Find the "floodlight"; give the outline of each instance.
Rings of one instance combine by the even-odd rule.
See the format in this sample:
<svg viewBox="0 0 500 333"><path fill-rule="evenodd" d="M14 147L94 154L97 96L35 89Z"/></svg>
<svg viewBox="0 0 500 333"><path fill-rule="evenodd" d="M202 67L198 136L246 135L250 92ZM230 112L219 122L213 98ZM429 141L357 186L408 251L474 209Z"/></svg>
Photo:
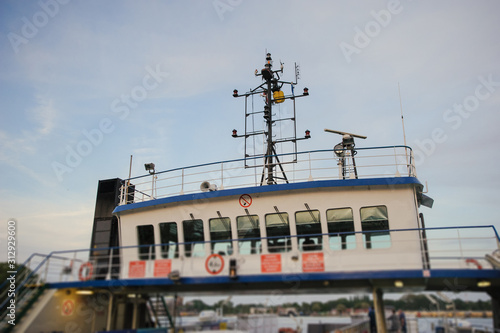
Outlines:
<svg viewBox="0 0 500 333"><path fill-rule="evenodd" d="M145 166L145 170L149 172L150 174L154 174L155 172L155 164L153 163L147 163L143 166Z"/></svg>
<svg viewBox="0 0 500 333"><path fill-rule="evenodd" d="M477 282L477 286L480 288L486 288L491 286L491 282L487 280L481 280Z"/></svg>

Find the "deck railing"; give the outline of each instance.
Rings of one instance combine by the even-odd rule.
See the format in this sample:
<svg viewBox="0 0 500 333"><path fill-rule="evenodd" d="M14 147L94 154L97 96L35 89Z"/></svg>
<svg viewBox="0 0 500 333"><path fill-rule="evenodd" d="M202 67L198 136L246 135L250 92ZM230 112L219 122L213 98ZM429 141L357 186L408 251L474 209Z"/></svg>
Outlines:
<svg viewBox="0 0 500 333"><path fill-rule="evenodd" d="M162 259L162 247L173 244L157 244L153 245L131 246L97 249L83 249L71 251L55 251L48 255L34 254L22 265L28 268L28 276L23 280L18 279L17 284L18 290L27 287L33 288L48 283L59 283L92 280L103 280L118 279L120 272L120 258L132 254L136 257L139 253L152 259L151 250L155 247L156 259ZM430 269L466 269L477 270L479 265L484 269L491 269L491 266L485 258L485 254L490 254L497 249L500 239L494 225L468 227L464 226L425 228L427 236L425 240L428 244L428 257L430 261ZM411 233L420 232L425 229L414 228L416 229L407 229L387 230L391 235L403 233ZM341 256L351 250L335 250L335 257ZM325 236L338 236L346 233L325 234ZM394 263L394 269L400 268L401 263ZM380 231L375 231L353 232L363 234ZM277 237L261 237L262 241ZM3 298L2 308L8 298ZM426 256L422 247L422 259ZM175 243L179 245L191 244L193 243ZM249 239L234 239L235 242ZM293 235L289 238L305 237ZM203 243L213 243L216 241L207 241ZM326 253L328 244L324 244ZM148 250L139 252L140 248ZM194 251L191 256L196 257ZM210 253L204 253L206 257ZM86 266L89 261L91 265Z"/></svg>
<svg viewBox="0 0 500 333"><path fill-rule="evenodd" d="M67 283L81 283L84 287L86 282L90 282L98 280L109 280L109 288L120 288L125 287L130 283L125 279L120 279L120 274L124 264L123 258L131 255L135 257L140 254L152 258L152 249L156 254L155 259L161 259L162 247L173 244L153 244L155 245L130 246L96 249L85 249L70 251L56 251L46 255L34 254L27 259L21 266L16 284L16 310L20 311L42 293L48 284L58 284L63 286ZM428 258L430 269L459 269L463 270L494 269L484 257L499 248L500 238L494 226L490 225L471 227L467 226L426 228L426 240L416 240L427 243L427 247L420 246L422 258ZM1 296L0 315L1 321L0 326L5 325L8 319L7 315L9 310L7 307L12 297L6 294L7 287L5 282L0 288L5 291ZM421 232L425 229L410 229L384 230L392 234ZM335 250L335 256L339 257L351 250ZM394 270L401 269L401 263L394 262ZM347 233L332 233L323 236L338 236ZM303 237L306 235L290 235L289 238ZM261 237L261 241L277 237ZM353 232L365 234L371 231ZM176 245L185 245L190 243L177 243ZM327 243L323 251L327 252ZM242 240L226 240L237 242ZM141 247L147 251L139 251ZM203 244L215 242L208 241ZM179 272L181 277L184 272ZM372 232L382 232L378 230ZM144 276L150 278L153 276Z"/></svg>
<svg viewBox="0 0 500 333"><path fill-rule="evenodd" d="M281 172L280 167L275 164L275 171L274 178L278 179L280 183L294 183L318 180L334 179L373 178L408 176L416 177L416 170L412 151L410 147L404 146L385 146L382 147L356 148L354 157L355 167L351 157L345 157L344 166L340 163L340 159L333 150L319 150L287 154L272 155L283 162L282 166L286 181ZM144 201L171 196L200 192L200 185L206 181L216 186L218 190L262 185L266 183L262 176L264 166L257 165L263 157L257 158L251 158L247 158L210 163L168 170L131 178L125 180L121 189L121 205L129 203Z"/></svg>
<svg viewBox="0 0 500 333"><path fill-rule="evenodd" d="M140 254L151 257L153 248L156 255L155 259L162 259L161 254L166 244L153 244L155 245L130 246L96 249L85 249L70 251L56 251L46 255L34 254L27 259L18 270L16 282L16 310L20 313L43 292L47 285L56 284L60 286L77 284L84 287L86 283L100 280L107 281L107 288L124 288L130 283L127 279L121 279L120 275L125 263L123 258L132 255L136 257ZM390 233L392 242L392 235L417 232L421 234L425 229L426 239L414 240L419 243L426 242L428 246L420 246L422 259L428 258L429 269L490 270L494 269L485 257L499 248L500 239L496 229L492 224L482 226L468 226L403 229L383 231ZM12 297L6 294L8 288L5 281L0 287L4 292L0 298L0 327L8 327L7 323L9 310L7 307ZM335 258L346 254L351 250L335 250ZM353 232L325 234L322 236L338 236L344 234L353 235ZM401 269L401 263L395 262L393 268L386 268L397 270ZM291 235L290 238L303 237L307 235ZM277 237L261 237L261 241ZM366 234L370 231L360 231L354 233ZM324 252L328 251L328 244L324 244ZM236 239L226 241L237 242L242 240ZM365 257L372 250L366 249ZM405 237L394 237L394 241ZM176 245L185 245L189 243L177 243ZM180 278L186 272L180 271ZM148 251L139 251L140 247ZM400 249L398 244L392 243ZM203 244L215 242L208 241ZM378 230L372 232L382 232ZM182 265L187 267L191 265Z"/></svg>

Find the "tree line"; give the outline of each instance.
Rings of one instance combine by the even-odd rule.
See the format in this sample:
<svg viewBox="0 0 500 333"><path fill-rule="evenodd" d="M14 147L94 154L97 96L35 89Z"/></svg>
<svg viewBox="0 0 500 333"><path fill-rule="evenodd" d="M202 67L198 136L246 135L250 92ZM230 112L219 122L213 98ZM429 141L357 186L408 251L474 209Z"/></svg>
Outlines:
<svg viewBox="0 0 500 333"><path fill-rule="evenodd" d="M339 313L344 313L347 309L360 310L368 310L373 303L369 296L355 296L350 298L341 298L325 302L316 301L299 303L297 302L287 303L277 306L267 306L268 312L275 313L281 308L295 308L297 312L304 315L319 314L325 314L335 310ZM236 304L222 300L212 305L207 305L201 300L193 300L184 304L180 310L186 312L194 312L198 313L204 310L215 310L222 307L224 314L242 314L249 313L251 308L261 308L266 306L262 303L246 304ZM438 307L434 304L423 294L405 294L396 300L390 299L385 299L383 304L387 307L391 307L405 311L436 311ZM461 311L492 311L491 302L482 300L472 301L466 301L458 298L454 300L456 310ZM438 299L440 310L446 310L446 303Z"/></svg>

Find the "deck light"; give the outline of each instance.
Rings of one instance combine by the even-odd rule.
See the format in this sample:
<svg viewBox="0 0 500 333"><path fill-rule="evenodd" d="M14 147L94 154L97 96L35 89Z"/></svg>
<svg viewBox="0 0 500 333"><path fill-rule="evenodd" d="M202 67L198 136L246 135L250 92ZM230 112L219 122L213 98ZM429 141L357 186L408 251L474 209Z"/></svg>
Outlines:
<svg viewBox="0 0 500 333"><path fill-rule="evenodd" d="M477 282L477 286L480 288L486 288L491 286L491 282L487 280L481 280Z"/></svg>
<svg viewBox="0 0 500 333"><path fill-rule="evenodd" d="M237 137L237 131L238 130L234 129L232 131L232 137Z"/></svg>
<svg viewBox="0 0 500 333"><path fill-rule="evenodd" d="M235 89L233 91L233 97L238 97L238 91L239 90Z"/></svg>
<svg viewBox="0 0 500 333"><path fill-rule="evenodd" d="M232 279L236 279L237 277L237 263L236 259L230 259L229 266L229 277Z"/></svg>
<svg viewBox="0 0 500 333"><path fill-rule="evenodd" d="M149 172L150 174L154 174L155 172L155 164L153 163L147 163L143 166L145 166L145 170Z"/></svg>
<svg viewBox="0 0 500 333"><path fill-rule="evenodd" d="M398 288L402 288L404 285L403 281L399 280L395 280L394 282L394 286Z"/></svg>
<svg viewBox="0 0 500 333"><path fill-rule="evenodd" d="M78 295L93 295L94 292L91 290L77 290L76 293Z"/></svg>
<svg viewBox="0 0 500 333"><path fill-rule="evenodd" d="M340 144L335 145L334 150L334 152L338 157L342 157L344 154L344 148L342 144L343 143L338 143Z"/></svg>
<svg viewBox="0 0 500 333"><path fill-rule="evenodd" d="M303 91L303 95L307 96L308 94L309 96L308 88L304 88Z"/></svg>
<svg viewBox="0 0 500 333"><path fill-rule="evenodd" d="M310 135L310 131L308 130L306 130L305 133L305 138L307 139L311 137Z"/></svg>

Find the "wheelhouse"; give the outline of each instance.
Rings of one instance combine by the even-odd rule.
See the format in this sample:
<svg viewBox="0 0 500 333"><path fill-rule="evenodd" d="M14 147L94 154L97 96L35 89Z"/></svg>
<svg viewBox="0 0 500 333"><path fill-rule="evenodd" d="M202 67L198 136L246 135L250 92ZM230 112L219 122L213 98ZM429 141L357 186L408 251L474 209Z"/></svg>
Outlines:
<svg viewBox="0 0 500 333"><path fill-rule="evenodd" d="M238 161L230 161L165 172L124 181L121 190L121 204L113 211L120 223L120 239L123 247L121 278L130 278L168 276L171 272L184 276L198 277L230 274L230 260L239 274L330 272L355 271L374 269L393 269L396 261L399 269L422 269L426 264L422 252L423 241L418 207L422 200L422 186L414 175L414 165L397 162L406 160L405 153L412 151L407 147L382 147L378 149L366 149L358 159L366 161L375 160L376 175L365 175L360 171L358 178L344 179L338 165L330 162L335 156L332 151L320 151L298 154L306 159L297 163L308 165L307 171L297 168L288 172L298 181L266 186L241 186L234 181L248 181L253 175L244 175L245 169L235 172ZM205 184L190 179L199 177L200 169L211 169L203 175L217 175L208 182L219 190L203 191ZM380 172L380 159L396 161L383 166L393 171L391 176ZM165 189L181 188L178 195L164 194ZM361 164L357 168L368 170L371 165ZM212 270L209 266L213 260L218 269ZM298 176L308 173L306 182ZM202 184L202 189L196 190L195 184ZM179 178L172 175L180 172L183 176ZM167 268L159 270L159 262ZM143 188L146 184L157 188Z"/></svg>

